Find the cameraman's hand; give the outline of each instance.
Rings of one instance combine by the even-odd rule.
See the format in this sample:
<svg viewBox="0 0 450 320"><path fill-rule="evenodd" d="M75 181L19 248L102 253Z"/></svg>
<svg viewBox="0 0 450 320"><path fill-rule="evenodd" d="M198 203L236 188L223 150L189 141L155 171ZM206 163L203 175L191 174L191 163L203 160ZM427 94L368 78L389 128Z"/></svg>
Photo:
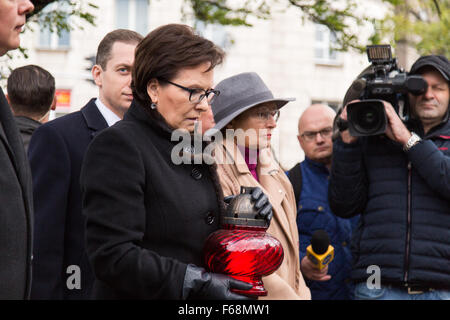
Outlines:
<svg viewBox="0 0 450 320"><path fill-rule="evenodd" d="M346 130L340 132L340 133L342 141L347 144L355 143L356 142L358 138L356 137L351 136L348 129ZM347 116L347 104L343 109L340 115L340 118L345 121L348 121ZM353 100L348 103L357 102L361 100L359 100Z"/></svg>
<svg viewBox="0 0 450 320"><path fill-rule="evenodd" d="M385 133L387 137L394 141L399 142L403 147L407 142L410 137L411 137L411 133L406 127L398 115L393 107L389 102L383 101L386 113L388 125Z"/></svg>

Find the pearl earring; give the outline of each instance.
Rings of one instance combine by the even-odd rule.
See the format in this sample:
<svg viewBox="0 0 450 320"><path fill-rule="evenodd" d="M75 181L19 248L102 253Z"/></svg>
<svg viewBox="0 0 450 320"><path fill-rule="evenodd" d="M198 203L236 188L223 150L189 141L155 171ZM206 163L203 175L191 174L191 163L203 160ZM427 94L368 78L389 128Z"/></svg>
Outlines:
<svg viewBox="0 0 450 320"><path fill-rule="evenodd" d="M151 103L150 107L152 108L150 109L154 109L152 110L156 109L157 106L156 103Z"/></svg>

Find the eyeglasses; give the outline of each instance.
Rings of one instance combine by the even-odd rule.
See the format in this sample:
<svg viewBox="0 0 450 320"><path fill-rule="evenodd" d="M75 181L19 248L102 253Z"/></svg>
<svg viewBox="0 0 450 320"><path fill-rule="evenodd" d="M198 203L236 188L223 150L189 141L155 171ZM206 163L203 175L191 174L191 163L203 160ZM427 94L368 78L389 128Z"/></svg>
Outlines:
<svg viewBox="0 0 450 320"><path fill-rule="evenodd" d="M261 121L267 121L272 117L275 122L277 122L279 118L280 114L280 112L277 108L277 110L265 111L258 111L253 114L256 117Z"/></svg>
<svg viewBox="0 0 450 320"><path fill-rule="evenodd" d="M196 104L200 103L206 96L208 104L212 103L215 97L220 95L220 91L219 90L211 89L206 90L198 88L188 88L170 81L162 78L158 79L162 81L163 81L189 92L189 101L192 103Z"/></svg>
<svg viewBox="0 0 450 320"><path fill-rule="evenodd" d="M302 134L301 135L305 140L309 142L314 140L319 132L322 138L329 138L332 134L333 130L332 127L327 127L319 131L306 131Z"/></svg>

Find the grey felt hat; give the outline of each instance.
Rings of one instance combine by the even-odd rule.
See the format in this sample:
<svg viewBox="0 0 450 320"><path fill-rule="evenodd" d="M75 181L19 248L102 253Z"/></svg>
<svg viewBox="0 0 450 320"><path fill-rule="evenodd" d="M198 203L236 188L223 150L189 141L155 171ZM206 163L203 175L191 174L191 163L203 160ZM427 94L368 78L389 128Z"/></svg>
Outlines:
<svg viewBox="0 0 450 320"><path fill-rule="evenodd" d="M296 99L294 98L288 98L282 99L278 98L274 98L272 93L268 88L260 77L254 72L249 72L245 73L241 73L225 79L220 82L215 88L220 91L220 95L215 98L212 104L212 109L216 124L213 129L220 130L228 124L232 120L240 114L253 107L266 102L275 102L279 108L283 107L287 103Z"/></svg>

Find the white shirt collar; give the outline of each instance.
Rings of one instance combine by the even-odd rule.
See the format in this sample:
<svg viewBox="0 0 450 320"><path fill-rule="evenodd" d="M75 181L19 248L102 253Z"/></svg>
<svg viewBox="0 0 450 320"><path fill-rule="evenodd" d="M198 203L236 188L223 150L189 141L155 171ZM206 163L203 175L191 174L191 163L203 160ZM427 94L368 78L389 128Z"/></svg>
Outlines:
<svg viewBox="0 0 450 320"><path fill-rule="evenodd" d="M99 98L97 98L95 102L97 107L109 126L111 126L122 119L119 117L107 107L103 104Z"/></svg>

